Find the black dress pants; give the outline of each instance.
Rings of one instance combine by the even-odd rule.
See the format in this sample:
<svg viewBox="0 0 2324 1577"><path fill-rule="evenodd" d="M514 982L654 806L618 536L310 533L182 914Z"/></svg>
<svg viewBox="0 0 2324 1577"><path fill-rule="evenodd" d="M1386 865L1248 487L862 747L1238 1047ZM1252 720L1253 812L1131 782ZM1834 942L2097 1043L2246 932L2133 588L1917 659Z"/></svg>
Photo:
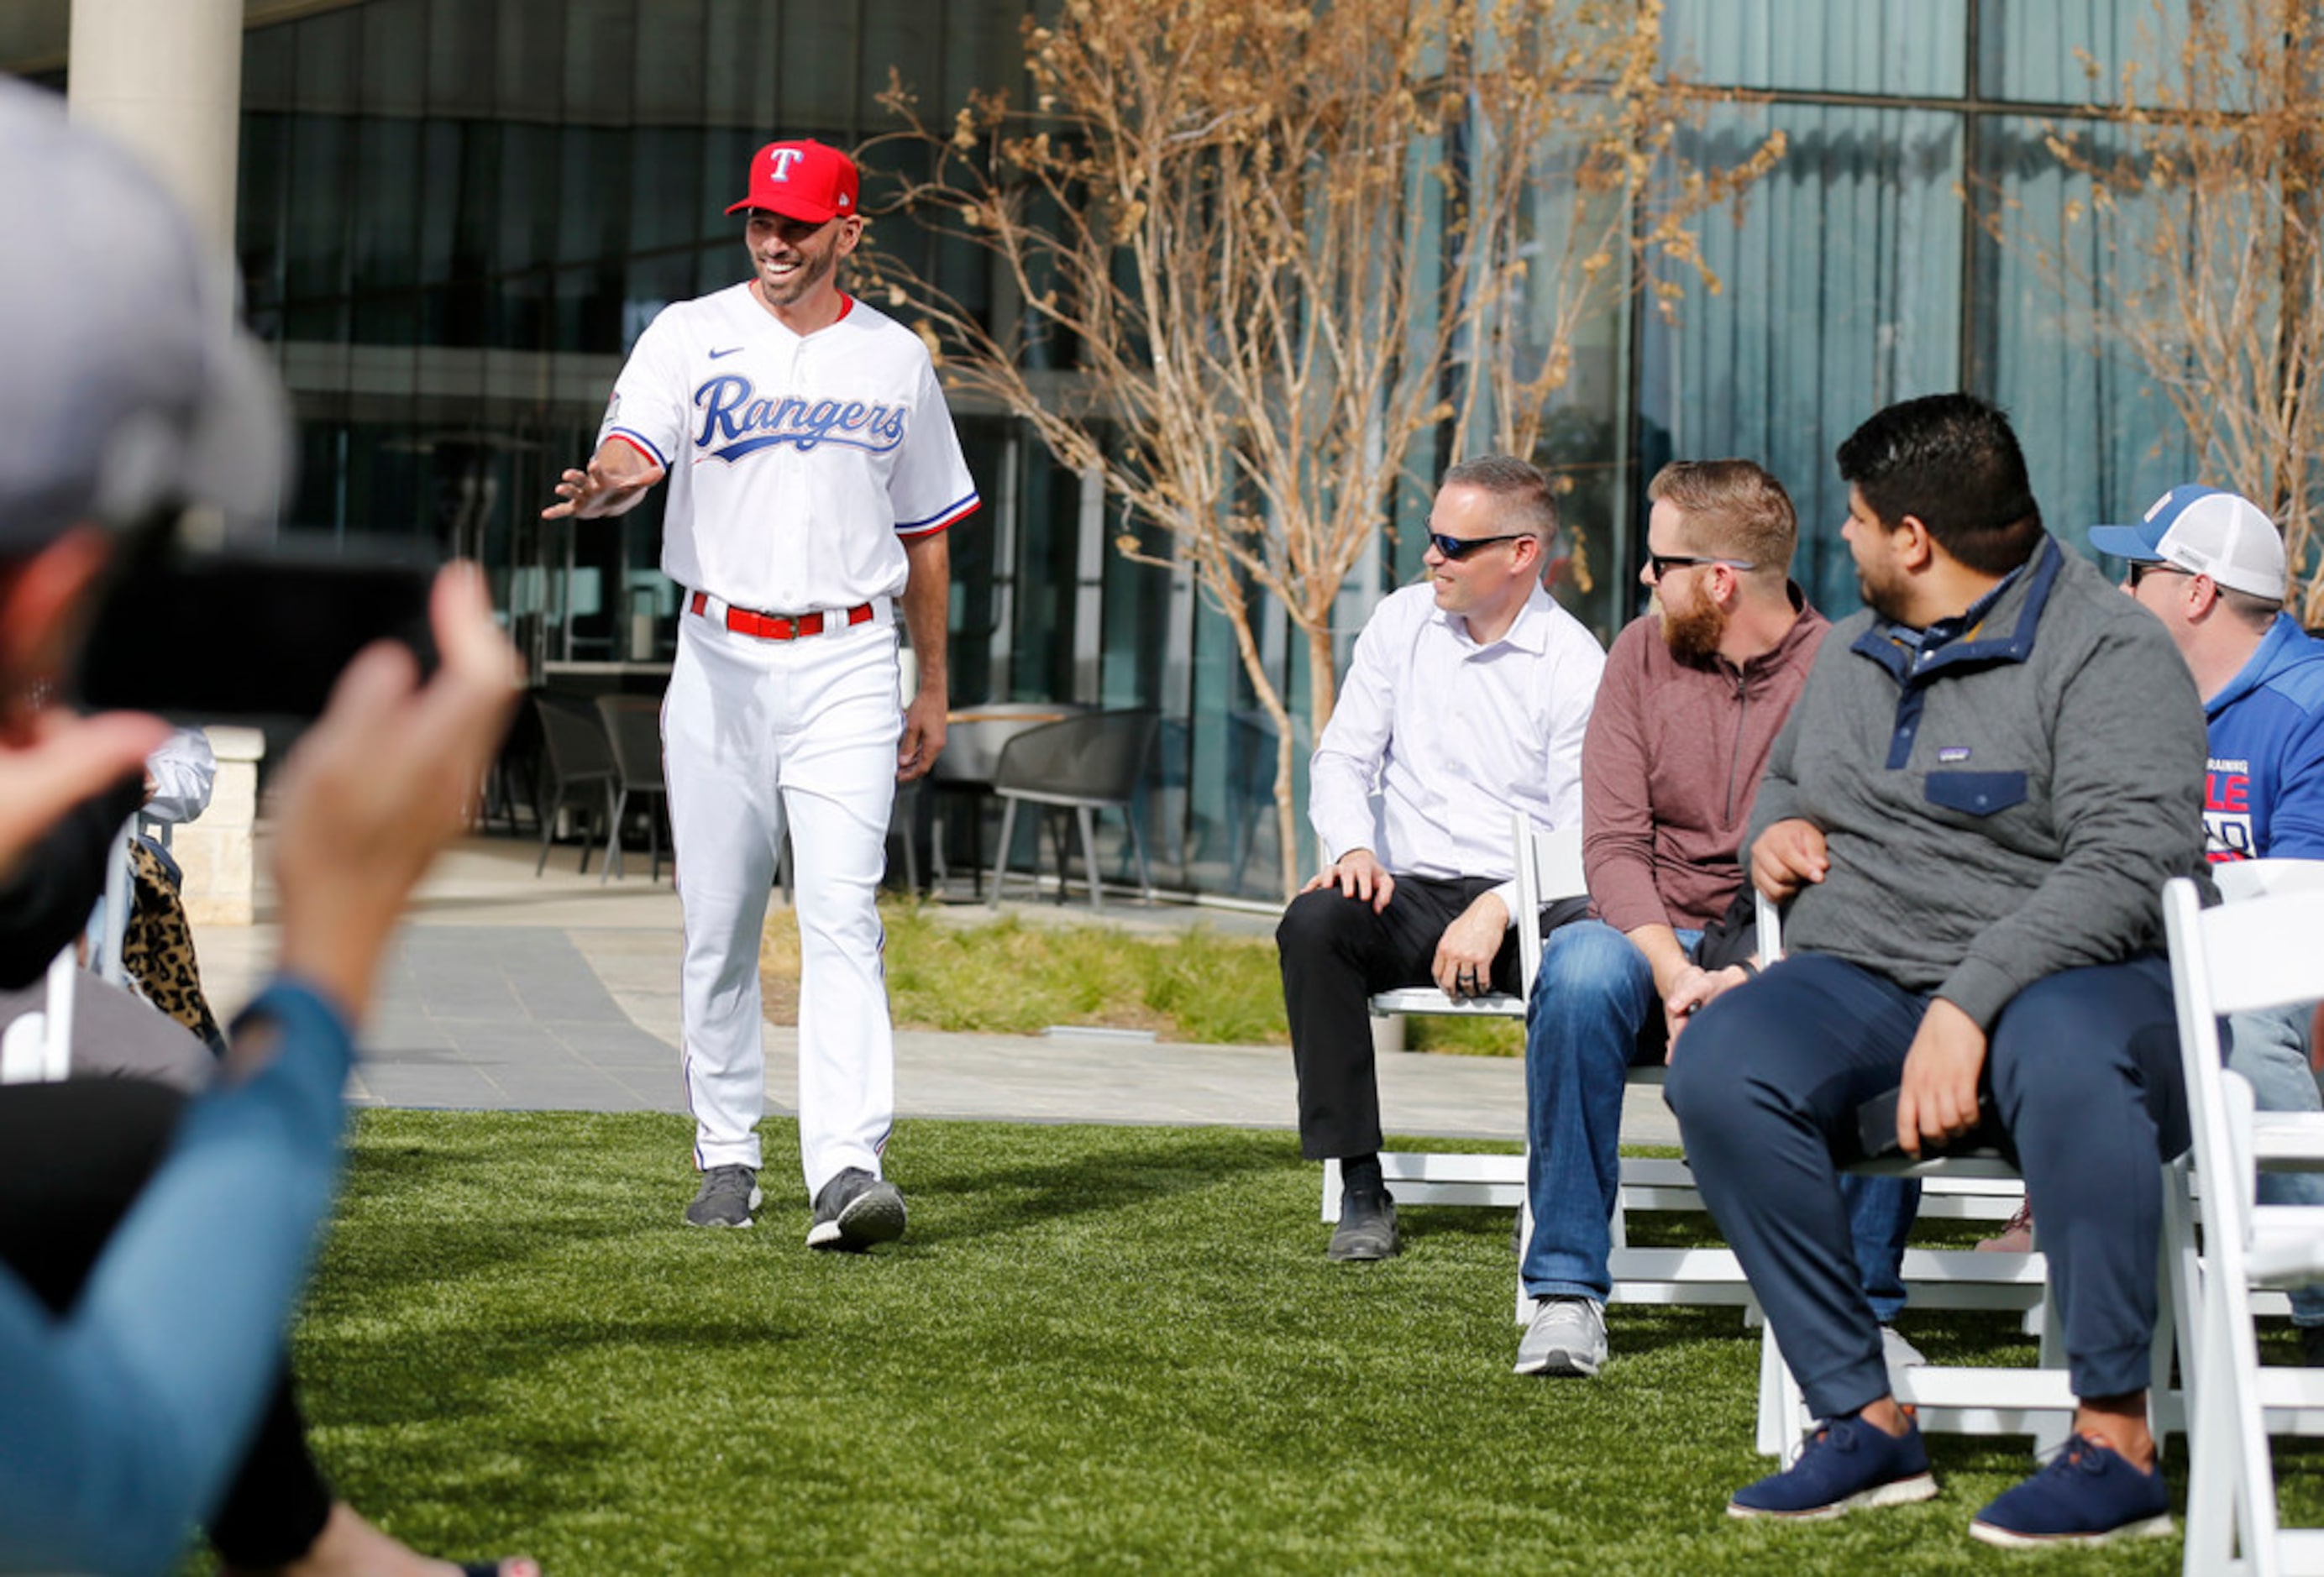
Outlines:
<svg viewBox="0 0 2324 1577"><path fill-rule="evenodd" d="M1500 884L1489 878L1436 879L1397 874L1389 904L1377 915L1369 901L1342 896L1335 886L1301 894L1287 908L1276 933L1296 1077L1302 1154L1311 1160L1374 1154L1383 1143L1367 998L1381 991L1434 984L1431 967L1444 930L1480 895ZM1516 927L1509 927L1492 967L1492 986L1515 992L1521 982ZM1544 933L1586 912L1588 899L1576 897L1542 910Z"/></svg>
<svg viewBox="0 0 2324 1577"><path fill-rule="evenodd" d="M0 1257L51 1311L69 1309L115 1229L164 1157L187 1101L182 1093L146 1080L100 1078L0 1087ZM332 1493L307 1450L305 1424L290 1390L287 1355L255 1434L209 1527L214 1548L229 1565L282 1566L304 1554L320 1534L332 1504Z"/></svg>

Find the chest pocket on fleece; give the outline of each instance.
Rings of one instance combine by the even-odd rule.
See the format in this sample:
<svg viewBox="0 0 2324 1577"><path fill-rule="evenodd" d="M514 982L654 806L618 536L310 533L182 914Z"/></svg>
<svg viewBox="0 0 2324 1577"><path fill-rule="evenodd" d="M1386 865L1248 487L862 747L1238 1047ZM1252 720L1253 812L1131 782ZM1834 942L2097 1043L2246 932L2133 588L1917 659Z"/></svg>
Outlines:
<svg viewBox="0 0 2324 1577"><path fill-rule="evenodd" d="M2027 797L2027 775L2022 771L1931 771L1925 779L1924 794L1929 802L1944 808L1969 815L1984 816L1996 814L2023 803Z"/></svg>

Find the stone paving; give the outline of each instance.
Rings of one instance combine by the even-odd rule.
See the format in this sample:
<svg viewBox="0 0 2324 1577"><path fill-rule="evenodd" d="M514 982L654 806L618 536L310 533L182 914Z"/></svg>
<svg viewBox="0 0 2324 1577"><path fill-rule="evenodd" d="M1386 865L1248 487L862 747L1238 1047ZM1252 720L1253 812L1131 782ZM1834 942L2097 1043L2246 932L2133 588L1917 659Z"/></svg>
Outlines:
<svg viewBox="0 0 2324 1577"><path fill-rule="evenodd" d="M391 964L351 1098L360 1104L466 1109L682 1111L678 1074L679 911L669 878L650 884L641 857L613 882L576 873L573 848L557 849L543 877L533 877L534 844L475 837L449 851L419 896ZM1002 1120L1293 1127L1295 1090L1287 1048L1152 1043L1098 1033L1021 1036L898 1032L899 1115ZM1395 1134L1508 1139L1522 1137L1523 1070L1517 1059L1390 1053L1379 1063L1384 1111ZM249 998L274 952L271 894L261 889L257 926L199 928L196 938L207 984L222 1018ZM1229 933L1268 934L1272 917L1185 904L1108 902L1104 922L1148 932L1204 923ZM768 1027L770 1111L794 1111L797 1030ZM1675 1127L1655 1091L1633 1091L1624 1121L1626 1142L1675 1144ZM1005 909L1033 923L1085 923L1086 906L1010 902ZM945 912L972 925L989 915L983 906L961 902Z"/></svg>

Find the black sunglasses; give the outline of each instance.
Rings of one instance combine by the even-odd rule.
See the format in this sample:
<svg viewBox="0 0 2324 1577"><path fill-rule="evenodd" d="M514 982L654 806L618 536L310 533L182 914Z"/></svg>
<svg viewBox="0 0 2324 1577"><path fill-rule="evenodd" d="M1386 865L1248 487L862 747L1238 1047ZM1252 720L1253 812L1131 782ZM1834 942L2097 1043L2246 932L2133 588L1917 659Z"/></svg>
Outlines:
<svg viewBox="0 0 2324 1577"><path fill-rule="evenodd" d="M1726 558L1675 555L1661 555L1649 552L1647 558L1651 580L1657 584L1673 568L1711 565L1727 567L1740 571L1757 568L1754 563Z"/></svg>
<svg viewBox="0 0 2324 1577"><path fill-rule="evenodd" d="M2163 561L2132 561L2129 566L2127 580L2131 588L2135 590L2148 574L2160 572L2193 577L2195 572Z"/></svg>
<svg viewBox="0 0 2324 1577"><path fill-rule="evenodd" d="M1473 550L1489 545L1521 540L1532 537L1534 533L1518 533L1473 538L1463 538L1431 532L1426 535L1429 542L1447 559L1457 561L1464 558Z"/></svg>

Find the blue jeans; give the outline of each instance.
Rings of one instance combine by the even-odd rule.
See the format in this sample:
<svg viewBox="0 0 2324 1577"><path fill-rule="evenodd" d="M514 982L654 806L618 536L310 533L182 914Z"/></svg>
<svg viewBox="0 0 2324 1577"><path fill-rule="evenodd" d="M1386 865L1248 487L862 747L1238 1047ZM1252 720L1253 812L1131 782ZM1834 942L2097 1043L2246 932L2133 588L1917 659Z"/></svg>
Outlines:
<svg viewBox="0 0 2324 1577"><path fill-rule="evenodd" d="M2232 1041L2225 1061L2228 1068L2250 1080L2258 1109L2263 1111L2318 1111L2320 1108L2317 1085L2309 1065L2309 1030L2315 1003L2308 1002L2234 1015L2227 1020ZM2257 1200L2265 1204L2324 1204L2324 1174L2262 1172L2257 1182ZM2324 1285L2295 1288L2290 1295L2294 1323L2303 1326L2324 1325Z"/></svg>
<svg viewBox="0 0 2324 1577"><path fill-rule="evenodd" d="M1663 1058L1661 1036L1639 1041L1650 1020L1659 1020L1651 970L1643 954L1624 934L1592 918L1565 925L1549 936L1529 1009L1526 1060L1529 1152L1527 1181L1535 1223L1521 1264L1523 1285L1530 1296L1586 1296L1603 1304L1609 1292L1610 1219L1618 1190L1618 1139L1627 1068ZM1841 1181L1865 1292L1881 1323L1891 1323L1906 1301L1900 1272L1902 1250L1917 1206L1918 1185L1895 1179L1849 1177ZM1675 934L1691 956L1701 943L1702 931L1683 928Z"/></svg>

